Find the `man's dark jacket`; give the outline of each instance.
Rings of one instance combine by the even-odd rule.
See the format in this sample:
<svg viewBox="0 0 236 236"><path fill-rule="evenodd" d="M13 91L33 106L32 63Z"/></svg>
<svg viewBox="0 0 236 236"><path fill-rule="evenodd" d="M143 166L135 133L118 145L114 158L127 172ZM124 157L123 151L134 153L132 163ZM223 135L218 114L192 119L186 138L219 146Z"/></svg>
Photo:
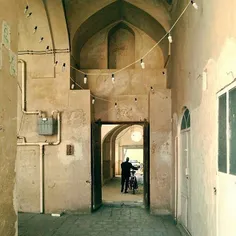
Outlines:
<svg viewBox="0 0 236 236"><path fill-rule="evenodd" d="M127 162L123 162L121 165L122 171L122 176L125 177L130 177L130 169L138 170L138 168L134 167L131 163L126 161Z"/></svg>

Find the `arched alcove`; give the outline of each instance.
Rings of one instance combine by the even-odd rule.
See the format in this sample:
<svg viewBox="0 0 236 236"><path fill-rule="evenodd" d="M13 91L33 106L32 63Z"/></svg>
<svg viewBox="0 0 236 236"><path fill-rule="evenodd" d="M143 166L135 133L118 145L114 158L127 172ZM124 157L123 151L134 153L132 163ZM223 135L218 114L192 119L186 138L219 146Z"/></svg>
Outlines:
<svg viewBox="0 0 236 236"><path fill-rule="evenodd" d="M144 32L156 42L157 42L165 35L166 31L159 21L145 11L140 8L125 1L116 1L101 9L92 15L81 24L76 31L72 38L72 44L71 42L72 49L73 61L78 68L85 68L84 64L81 67L81 51L86 43L90 39L99 32L106 27L115 23L122 20L122 21L126 22ZM163 55L166 60L168 53L168 40L164 40L159 45L162 50ZM98 47L94 47L95 53ZM102 66L98 68L103 68ZM92 68L95 69L95 67Z"/></svg>
<svg viewBox="0 0 236 236"><path fill-rule="evenodd" d="M127 26L127 25L123 23L119 23L110 30L108 34L108 68L111 69L119 69L124 67L130 64L135 61L135 35L132 29ZM133 66L129 68L134 68Z"/></svg>

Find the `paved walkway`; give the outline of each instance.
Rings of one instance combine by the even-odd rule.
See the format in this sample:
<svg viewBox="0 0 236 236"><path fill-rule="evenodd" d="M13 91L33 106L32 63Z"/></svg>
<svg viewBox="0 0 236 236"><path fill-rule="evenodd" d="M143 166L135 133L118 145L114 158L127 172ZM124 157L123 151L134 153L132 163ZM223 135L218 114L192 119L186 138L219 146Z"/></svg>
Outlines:
<svg viewBox="0 0 236 236"><path fill-rule="evenodd" d="M151 216L143 208L121 207L109 207L105 206L92 215L64 215L58 218L52 217L49 215L27 214L19 214L19 236L179 236L181 235L169 217L163 217Z"/></svg>
<svg viewBox="0 0 236 236"><path fill-rule="evenodd" d="M122 178L116 177L103 186L103 202L107 203L112 202L131 202L142 203L143 201L143 185L139 183L139 187L135 194L132 194L132 191L129 191L128 195L120 192L121 188L121 179Z"/></svg>

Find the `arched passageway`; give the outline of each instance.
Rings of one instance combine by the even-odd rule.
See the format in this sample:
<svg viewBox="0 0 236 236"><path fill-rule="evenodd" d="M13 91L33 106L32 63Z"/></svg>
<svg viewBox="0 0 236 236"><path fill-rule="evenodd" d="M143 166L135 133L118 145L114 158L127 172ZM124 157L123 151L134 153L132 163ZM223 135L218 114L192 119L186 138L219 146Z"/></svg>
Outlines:
<svg viewBox="0 0 236 236"><path fill-rule="evenodd" d="M117 126L107 133L103 140L102 145L102 152L103 174L102 172L103 180L103 202L108 203L114 202L121 203L138 203L143 204L143 185L144 163L143 135L143 125L134 125L125 124ZM121 163L125 161L128 156L130 162L134 167L138 167L139 169L135 171L135 176L137 179L138 184L138 188L135 190L135 194L129 194L134 192L132 190L127 194L120 195L121 187ZM107 129L107 125L103 125L102 130Z"/></svg>
<svg viewBox="0 0 236 236"><path fill-rule="evenodd" d="M150 177L149 166L149 124L145 122L132 123L134 122L111 123L112 125L106 125L110 122L104 124L99 121L94 123L92 137L93 141L92 150L92 157L93 161L92 166L93 176L93 180L92 184L93 188L92 206L94 210L98 209L103 203L118 203L122 204L127 203L137 203L149 207L149 199L150 195L149 190L149 181ZM129 161L134 167L138 169L134 175L137 181L140 186L129 194L125 194L121 195L121 163L129 156Z"/></svg>

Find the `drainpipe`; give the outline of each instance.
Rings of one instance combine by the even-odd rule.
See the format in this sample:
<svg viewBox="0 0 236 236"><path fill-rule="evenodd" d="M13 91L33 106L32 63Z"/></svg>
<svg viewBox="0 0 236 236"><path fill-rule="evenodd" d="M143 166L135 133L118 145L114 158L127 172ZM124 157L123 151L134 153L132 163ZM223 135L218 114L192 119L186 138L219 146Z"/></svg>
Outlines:
<svg viewBox="0 0 236 236"><path fill-rule="evenodd" d="M60 144L61 140L61 119L60 112L56 110L52 111L52 117L56 112L57 114L58 130L57 137L57 141L55 142L49 142L41 143L43 142L34 143L26 142L26 138L18 135L18 139L23 139L22 143L17 143L17 146L39 146L40 157L40 213L43 214L44 212L44 147L47 146L55 146ZM19 58L18 63L21 63L22 83L22 113L26 115L37 115L41 116L42 111L27 111L26 108L26 102L27 104L26 95L26 63L24 60L20 59Z"/></svg>
<svg viewBox="0 0 236 236"><path fill-rule="evenodd" d="M176 136L175 139L175 210L174 215L176 223L177 223L178 217L178 150L177 152L178 148L177 150L178 146L177 148L178 142L178 136Z"/></svg>
<svg viewBox="0 0 236 236"><path fill-rule="evenodd" d="M22 110L23 114L34 115L41 115L41 111L26 111L26 62L24 60L20 59L19 58L18 63L21 63L21 67L22 79Z"/></svg>
<svg viewBox="0 0 236 236"><path fill-rule="evenodd" d="M43 214L44 212L44 146L46 146L41 144L39 145L40 157L40 213Z"/></svg>

